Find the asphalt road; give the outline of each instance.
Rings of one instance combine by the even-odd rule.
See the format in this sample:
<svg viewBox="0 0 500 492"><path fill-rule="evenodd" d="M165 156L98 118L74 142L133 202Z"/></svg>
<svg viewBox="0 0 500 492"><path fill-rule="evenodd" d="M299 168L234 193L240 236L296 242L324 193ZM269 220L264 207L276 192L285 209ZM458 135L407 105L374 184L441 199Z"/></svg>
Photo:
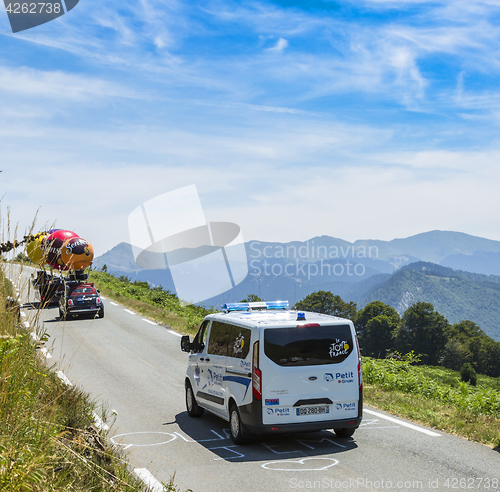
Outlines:
<svg viewBox="0 0 500 492"><path fill-rule="evenodd" d="M118 414L110 419L109 438L127 452L131 464L146 479L168 481L175 474L175 482L181 490L191 489L195 492L257 491L320 490L500 490L500 453L487 447L394 417L366 406L363 423L351 439L339 439L331 431L258 439L242 446L232 444L226 422L207 413L197 420L187 416L184 401L184 377L188 355L180 351L180 335L165 327L153 324L109 299L105 299L105 318L59 321L57 306L46 309L41 315L36 329L35 309L29 306L23 310L27 327L51 335L46 345L49 357L46 362L56 365L72 383L80 385L110 411L115 410ZM17 266L8 272L25 303L34 290L29 288L29 270L20 275Z"/></svg>

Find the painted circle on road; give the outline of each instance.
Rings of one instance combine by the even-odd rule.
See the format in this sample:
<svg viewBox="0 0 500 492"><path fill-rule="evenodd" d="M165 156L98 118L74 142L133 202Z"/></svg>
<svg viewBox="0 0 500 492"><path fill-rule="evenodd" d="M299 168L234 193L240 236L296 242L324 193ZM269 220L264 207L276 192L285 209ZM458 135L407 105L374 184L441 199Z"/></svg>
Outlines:
<svg viewBox="0 0 500 492"><path fill-rule="evenodd" d="M156 446L166 444L176 439L177 436L173 434L161 432L134 432L132 433L127 433L114 436L110 439L113 444L125 447L125 448L134 447L141 447ZM117 442L118 438L121 442Z"/></svg>
<svg viewBox="0 0 500 492"><path fill-rule="evenodd" d="M285 460L269 462L261 465L265 469L276 471L291 471L295 472L306 471L321 471L332 467L339 463L338 460L330 458L323 458L312 457L308 458L305 458L298 460L289 461Z"/></svg>

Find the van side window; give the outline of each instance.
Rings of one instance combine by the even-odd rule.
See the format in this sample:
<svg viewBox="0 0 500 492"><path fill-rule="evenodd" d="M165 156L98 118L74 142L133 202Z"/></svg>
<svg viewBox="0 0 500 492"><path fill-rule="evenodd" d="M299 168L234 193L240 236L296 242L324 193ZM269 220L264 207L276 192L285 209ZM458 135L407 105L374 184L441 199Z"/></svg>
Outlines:
<svg viewBox="0 0 500 492"><path fill-rule="evenodd" d="M203 351L206 345L206 341L208 332L209 320L205 320L200 327L197 333L193 342L193 348L195 353L199 353Z"/></svg>
<svg viewBox="0 0 500 492"><path fill-rule="evenodd" d="M212 323L209 340L207 354L226 356L229 342L230 325L217 321L213 321Z"/></svg>
<svg viewBox="0 0 500 492"><path fill-rule="evenodd" d="M227 323L217 321L213 321L207 351L210 354L227 356L237 358L245 359L249 353L251 338L251 330Z"/></svg>
<svg viewBox="0 0 500 492"><path fill-rule="evenodd" d="M242 359L246 359L250 348L251 336L251 330L233 325L230 325L229 343L227 356Z"/></svg>

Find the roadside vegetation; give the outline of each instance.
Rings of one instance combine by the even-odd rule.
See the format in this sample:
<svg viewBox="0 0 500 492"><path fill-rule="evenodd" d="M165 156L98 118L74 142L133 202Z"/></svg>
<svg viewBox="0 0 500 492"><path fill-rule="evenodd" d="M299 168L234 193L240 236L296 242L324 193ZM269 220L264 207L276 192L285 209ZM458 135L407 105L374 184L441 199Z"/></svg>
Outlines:
<svg viewBox="0 0 500 492"><path fill-rule="evenodd" d="M6 297L12 295L10 283L0 270L0 420L2 424L0 430L0 489L11 492L26 491L135 491L145 491L145 487L130 475L126 462L107 444L104 434L95 426L93 412L97 410L89 397L76 387L63 385L52 368L48 368L44 360L39 356L33 341L19 321L16 308L7 308Z"/></svg>
<svg viewBox="0 0 500 492"><path fill-rule="evenodd" d="M483 376L479 377L475 386L463 381L459 372L435 366L416 366L420 359L411 352L405 356L381 360L363 356L364 395L366 403L370 405L450 433L456 434L487 445L500 447L500 395L498 378Z"/></svg>
<svg viewBox="0 0 500 492"><path fill-rule="evenodd" d="M197 331L205 315L217 311L213 308L209 309L191 304L183 304L176 295L159 287L150 287L147 282L133 281L124 276L116 277L106 272L100 271L92 271L89 280L94 283L103 295L110 297L145 316L158 322L167 325L184 333L194 335Z"/></svg>

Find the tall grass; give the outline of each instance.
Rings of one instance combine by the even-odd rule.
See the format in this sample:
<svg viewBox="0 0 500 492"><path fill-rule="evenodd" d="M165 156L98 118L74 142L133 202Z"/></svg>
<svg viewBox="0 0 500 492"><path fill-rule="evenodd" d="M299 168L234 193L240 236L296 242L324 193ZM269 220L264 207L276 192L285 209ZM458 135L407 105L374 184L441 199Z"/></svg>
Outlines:
<svg viewBox="0 0 500 492"><path fill-rule="evenodd" d="M138 491L146 489L131 476L126 464L106 443L105 437L93 424L94 405L88 396L75 387L66 387L59 380L53 370L48 368L37 352L33 341L18 320L17 313L7 309L5 299L7 295L13 295L11 285L0 270L0 490L12 492L29 491Z"/></svg>
<svg viewBox="0 0 500 492"><path fill-rule="evenodd" d="M500 418L500 392L484 385L473 386L462 381L457 381L457 387L442 383L425 375L425 371L420 367L412 365L412 356L401 359L403 360L389 359L382 360L367 358L363 358L363 373L365 382L380 387L385 390L393 390L413 395L417 395L453 406L460 411L466 411L474 415L489 415Z"/></svg>

